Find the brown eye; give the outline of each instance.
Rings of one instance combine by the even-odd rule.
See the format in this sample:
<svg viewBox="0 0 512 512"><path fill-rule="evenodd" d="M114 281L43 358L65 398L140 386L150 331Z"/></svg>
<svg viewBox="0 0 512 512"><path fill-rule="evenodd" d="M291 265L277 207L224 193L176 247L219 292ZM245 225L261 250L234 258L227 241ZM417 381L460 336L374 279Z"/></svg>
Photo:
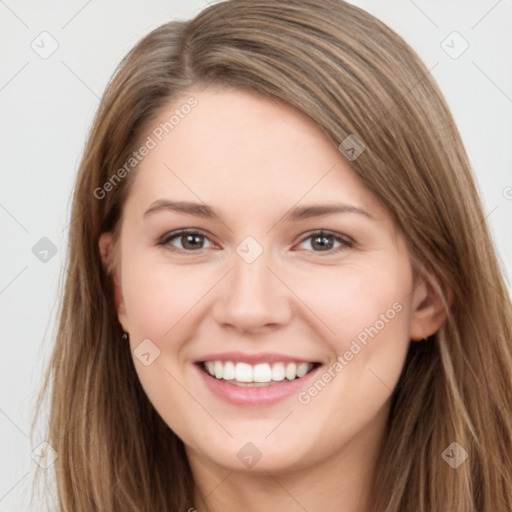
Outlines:
<svg viewBox="0 0 512 512"><path fill-rule="evenodd" d="M321 235L317 236L311 237L311 246L316 250L328 250L332 249L335 243L334 237L331 235Z"/></svg>
<svg viewBox="0 0 512 512"><path fill-rule="evenodd" d="M180 240L182 245L184 249L193 249L191 250L203 248L204 242L204 238L202 235L194 234L184 234L186 235L181 235Z"/></svg>
<svg viewBox="0 0 512 512"><path fill-rule="evenodd" d="M312 250L315 252L336 252L339 250L350 247L353 245L351 240L341 235L333 233L320 231L321 232L314 233L304 238L301 242L299 248Z"/></svg>
<svg viewBox="0 0 512 512"><path fill-rule="evenodd" d="M203 249L211 246L212 244L205 235L195 231L180 231L167 234L160 240L159 245L168 246L173 250L192 251ZM208 242L210 246L205 245Z"/></svg>

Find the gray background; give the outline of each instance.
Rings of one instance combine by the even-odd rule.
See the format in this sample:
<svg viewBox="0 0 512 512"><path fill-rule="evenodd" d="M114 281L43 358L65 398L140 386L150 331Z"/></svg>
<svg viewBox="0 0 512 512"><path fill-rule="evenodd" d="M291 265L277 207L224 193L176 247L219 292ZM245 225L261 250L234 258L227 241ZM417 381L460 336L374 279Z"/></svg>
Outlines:
<svg viewBox="0 0 512 512"><path fill-rule="evenodd" d="M2 328L0 419L0 511L41 510L36 502L29 508L29 488L36 463L30 453L44 439L42 432L30 440L29 433L35 393L41 381L42 369L48 359L54 333L53 328L63 270L71 193L86 135L101 95L115 67L128 50L150 30L171 19L188 19L208 4L203 0L100 1L96 0L50 1L0 0L0 101L2 116L0 127L0 219L3 237L0 246L0 324ZM512 203L512 66L510 54L512 47L512 0L358 0L352 2L374 14L396 31L417 51L440 85L454 114L475 171L504 272L510 277L512 269L512 238L511 233Z"/></svg>

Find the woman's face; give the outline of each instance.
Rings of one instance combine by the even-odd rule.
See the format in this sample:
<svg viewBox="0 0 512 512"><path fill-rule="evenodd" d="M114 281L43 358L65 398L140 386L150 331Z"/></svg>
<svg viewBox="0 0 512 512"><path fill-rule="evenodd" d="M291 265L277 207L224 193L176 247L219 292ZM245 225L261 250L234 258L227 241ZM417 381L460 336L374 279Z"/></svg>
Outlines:
<svg viewBox="0 0 512 512"><path fill-rule="evenodd" d="M233 471L282 471L304 468L342 456L360 457L379 443L389 409L390 397L400 375L410 340L425 336L416 310L427 294L423 285L415 286L406 244L390 215L358 178L342 155L308 119L290 107L239 91L211 88L204 92L191 91L198 104L159 140L152 131L147 134L156 142L139 164L123 213L115 272L119 319L128 334L136 371L147 396L169 427L185 442L190 458ZM188 96L173 103L155 124L165 123ZM99 243L104 251L112 247L108 233Z"/></svg>

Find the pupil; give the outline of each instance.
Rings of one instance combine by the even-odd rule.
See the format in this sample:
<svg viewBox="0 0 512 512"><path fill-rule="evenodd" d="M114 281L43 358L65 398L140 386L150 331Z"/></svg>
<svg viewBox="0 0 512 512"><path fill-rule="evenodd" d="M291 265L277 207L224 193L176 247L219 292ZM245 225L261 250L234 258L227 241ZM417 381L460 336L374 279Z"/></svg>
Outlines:
<svg viewBox="0 0 512 512"><path fill-rule="evenodd" d="M330 249L333 246L332 237L324 236L318 236L313 239L313 246L322 250Z"/></svg>
<svg viewBox="0 0 512 512"><path fill-rule="evenodd" d="M191 234L187 234L182 237L182 241L183 247L191 249L200 248L201 248L202 244L201 236L199 235Z"/></svg>

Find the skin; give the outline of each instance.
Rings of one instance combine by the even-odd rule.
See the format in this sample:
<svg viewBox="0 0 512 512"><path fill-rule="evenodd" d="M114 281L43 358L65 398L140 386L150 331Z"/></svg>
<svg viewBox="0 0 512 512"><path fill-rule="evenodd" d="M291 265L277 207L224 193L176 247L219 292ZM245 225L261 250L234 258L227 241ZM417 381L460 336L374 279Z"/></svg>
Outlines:
<svg viewBox="0 0 512 512"><path fill-rule="evenodd" d="M203 92L194 89L170 104L159 120L164 121L192 93L199 105L141 161L123 210L119 242L114 244L110 232L102 235L99 246L105 267L112 270L120 323L129 335L132 352L146 338L160 349L160 355L147 367L134 357L135 368L147 396L169 427L184 441L195 478L212 510L365 511L371 476L387 419L392 391L397 384L409 344L436 332L446 318L440 301L424 281L416 282L404 238L389 213L351 169L348 162L311 121L292 107L240 91L212 87ZM347 351L356 336L398 302L401 309L306 406L298 402L296 394L271 406L236 406L218 399L204 384L192 362L207 354L227 351L283 353L322 363L327 370ZM209 204L223 220L210 219L163 209L143 216L158 198ZM286 215L295 207L341 203L365 210L371 217L350 211L291 221ZM179 236L159 246L162 236L182 228L194 228L206 235L190 249ZM249 235L264 249L261 255L250 264L236 253L237 246ZM251 469L244 466L236 455L247 442L252 442L263 456ZM354 240L351 246L328 237L333 247L326 251L313 241L321 228ZM201 512L206 508L198 493L192 507Z"/></svg>

